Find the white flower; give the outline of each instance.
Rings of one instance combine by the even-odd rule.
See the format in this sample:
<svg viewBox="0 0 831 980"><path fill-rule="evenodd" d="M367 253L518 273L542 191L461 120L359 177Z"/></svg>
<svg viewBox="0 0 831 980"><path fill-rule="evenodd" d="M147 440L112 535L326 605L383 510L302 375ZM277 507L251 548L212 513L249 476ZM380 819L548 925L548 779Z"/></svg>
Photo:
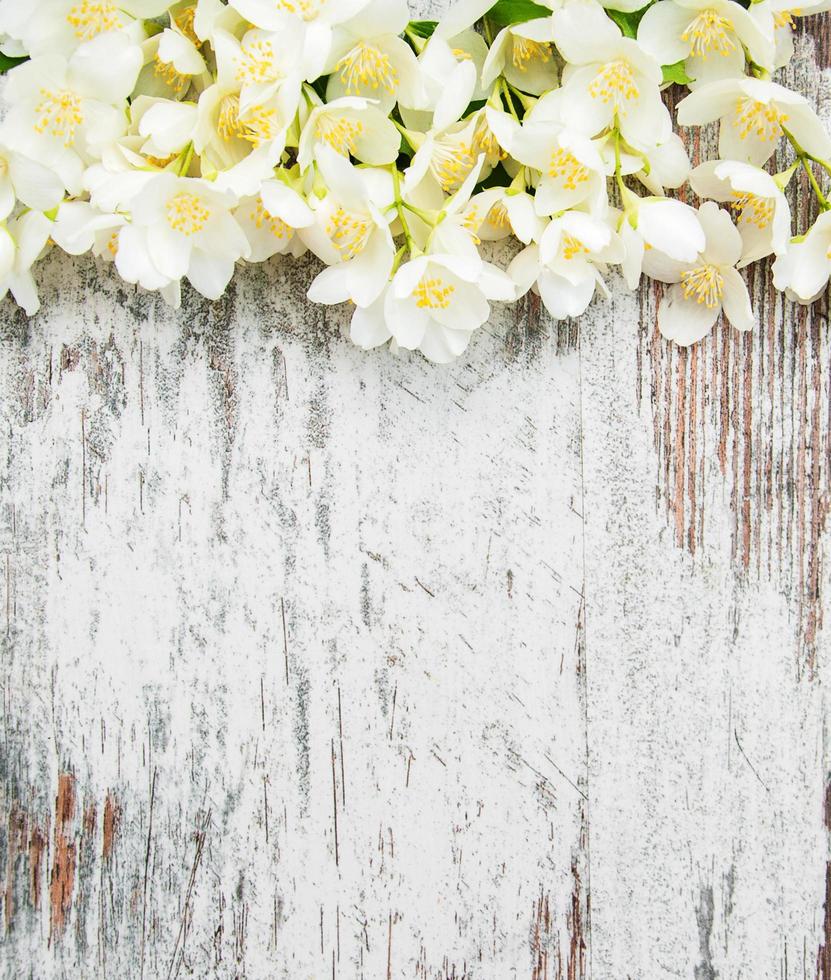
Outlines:
<svg viewBox="0 0 831 980"><path fill-rule="evenodd" d="M793 0L757 0L750 5L748 12L767 36L772 37L775 49L771 68L778 69L788 64L794 52L794 31L797 18L815 14L830 9L829 0L808 0L795 6Z"/></svg>
<svg viewBox="0 0 831 980"><path fill-rule="evenodd" d="M653 250L673 260L689 263L694 262L705 247L706 241L704 232L695 209L680 201L660 197L638 198L629 194L626 201L627 207L619 231L625 254L621 263L621 270L630 289L635 289L640 279L646 253Z"/></svg>
<svg viewBox="0 0 831 980"><path fill-rule="evenodd" d="M606 166L594 142L580 132L559 122L544 110L533 113L513 135L510 148L511 156L519 162L540 172L535 201L538 214L547 215L585 204L593 210L600 210L606 205ZM539 105L552 106L554 102L543 99Z"/></svg>
<svg viewBox="0 0 831 980"><path fill-rule="evenodd" d="M649 7L640 22L637 37L639 44L662 64L673 64L683 60L686 74L700 84L723 78L744 75L746 48L755 64L771 69L773 58L773 43L746 9L734 0L663 0Z"/></svg>
<svg viewBox="0 0 831 980"><path fill-rule="evenodd" d="M666 188L678 188L686 181L690 171L690 161L683 142L677 133L672 133L669 138L647 149L641 160L642 169L635 171L640 182L653 194L662 195ZM645 159L646 167L642 167Z"/></svg>
<svg viewBox="0 0 831 980"><path fill-rule="evenodd" d="M743 246L739 268L773 253L778 255L785 251L790 235L791 223L790 208L782 191L772 176L765 171L746 163L731 161L707 161L694 169L690 176L690 184L698 196L729 204L734 213L736 224L742 238Z"/></svg>
<svg viewBox="0 0 831 980"><path fill-rule="evenodd" d="M784 253L778 256L773 265L773 280L776 288L785 291L789 298L804 304L812 303L825 291L831 271L831 212L823 212L817 219L814 225L801 240L791 242Z"/></svg>
<svg viewBox="0 0 831 980"><path fill-rule="evenodd" d="M330 75L327 87L327 99L331 101L342 96L359 96L376 100L381 111L389 112L397 102L407 107L420 108L425 104L426 94L415 52L400 36L409 22L409 13L406 0L370 0L369 4L353 18L335 29L332 50L323 72Z"/></svg>
<svg viewBox="0 0 831 980"><path fill-rule="evenodd" d="M160 289L187 277L195 289L209 299L219 299L233 274L235 261L250 254L249 243L230 213L230 207L235 203L230 195L220 193L208 182L200 179L179 177L170 173L149 174L143 186L128 203L132 221L120 230L116 259L117 270L126 281L139 284L148 289Z"/></svg>
<svg viewBox="0 0 831 980"><path fill-rule="evenodd" d="M468 93L469 84L467 71L472 68L473 85L470 89L468 102L485 99L488 93L481 84L480 80L489 49L483 37L474 30L463 31L457 35L445 37L441 32L442 21L418 57L420 73L426 96L425 110L434 111L440 102L461 88ZM415 112L402 106L402 118L409 128L426 129L429 125L429 115L425 116L425 112ZM455 118L461 117L461 108ZM462 66L468 66L461 72Z"/></svg>
<svg viewBox="0 0 831 980"><path fill-rule="evenodd" d="M97 158L103 146L119 137L126 129L125 100L132 91L141 63L140 49L124 34L107 32L77 49L68 60L59 55L44 55L19 66L9 73L4 95L12 107L3 127L5 140L17 149L55 169L71 193L79 192L83 166Z"/></svg>
<svg viewBox="0 0 831 980"><path fill-rule="evenodd" d="M292 21L302 28L301 51L304 78L312 82L324 73L323 69L330 57L334 36L334 29L354 17L367 6L370 0L230 0L230 5L254 26L270 31L279 31Z"/></svg>
<svg viewBox="0 0 831 980"><path fill-rule="evenodd" d="M831 157L831 139L806 98L775 83L749 77L717 81L698 88L678 104L677 121L682 125L701 125L720 119L719 154L723 159L743 161L761 166L772 156L783 133L787 131L806 152L823 159Z"/></svg>
<svg viewBox="0 0 831 980"><path fill-rule="evenodd" d="M216 83L223 94L238 94L240 111L244 113L253 106L277 100L286 126L297 111L300 98L302 75L299 46L302 42L302 32L295 22L290 21L279 34L256 29L247 30L240 40L226 30L218 29L213 33L212 42L217 62Z"/></svg>
<svg viewBox="0 0 831 980"><path fill-rule="evenodd" d="M182 103L165 99L153 100L140 96L142 111L136 120L139 134L144 140L140 151L145 155L161 159L179 154L193 138L198 120L198 111L196 106L191 103Z"/></svg>
<svg viewBox="0 0 831 980"><path fill-rule="evenodd" d="M390 277L395 255L395 248L389 225L392 216L385 213L393 198L391 174L357 169L332 149L324 145L318 148L317 164L328 192L315 211L316 225L301 230L301 237L316 254L330 265L315 278L308 292L309 299L314 302L334 304L350 300L358 306L367 307L377 299Z"/></svg>
<svg viewBox="0 0 831 980"><path fill-rule="evenodd" d="M19 0L3 0L0 4L0 31L18 40L25 51L34 57L44 54L61 54L68 57L79 45L106 33L126 30L134 40L139 41L144 37L143 19L155 17L165 12L170 4L165 0L62 0L34 0L25 4Z"/></svg>
<svg viewBox="0 0 831 980"><path fill-rule="evenodd" d="M463 212L463 222L480 240L493 241L500 240L512 234L525 244L538 239L544 228L544 223L541 217L537 214L534 197L526 192L504 187L493 187L480 192L472 197Z"/></svg>
<svg viewBox="0 0 831 980"><path fill-rule="evenodd" d="M693 262L679 262L659 253L648 251L644 257L644 271L653 279L672 284L661 300L658 310L658 326L664 336L683 346L692 344L703 338L711 329L722 311L736 329L751 330L755 322L747 287L735 267L741 255L742 240L728 213L709 201L699 208L699 218L706 240L704 249Z"/></svg>
<svg viewBox="0 0 831 980"><path fill-rule="evenodd" d="M249 262L262 262L276 254L291 254L297 257L305 252L306 246L296 233L297 229L309 227L315 220L314 214L300 195L286 183L278 179L263 181L258 195L244 198L233 212L234 217L246 236L250 247Z"/></svg>
<svg viewBox="0 0 831 980"><path fill-rule="evenodd" d="M50 237L62 250L72 255L80 255L92 250L111 262L114 258L117 247L118 230L126 224L126 217L120 214L103 212L88 202L80 201L66 201L59 206L50 231Z"/></svg>
<svg viewBox="0 0 831 980"><path fill-rule="evenodd" d="M13 211L16 200L32 210L49 211L58 205L64 196L64 186L62 181L53 170L34 159L0 143L0 220L6 218Z"/></svg>
<svg viewBox="0 0 831 980"><path fill-rule="evenodd" d="M202 42L193 30L193 26L186 23L183 31L174 20L175 28L169 28L148 38L141 45L143 66L135 87L135 94L180 100L189 96L193 87L204 88L211 76L201 50Z"/></svg>
<svg viewBox="0 0 831 980"><path fill-rule="evenodd" d="M607 262L619 262L623 255L619 240L606 221L578 211L568 211L550 222L545 229L538 244L532 244L517 255L508 269L508 274L515 280L520 296L533 286L554 319L578 316L585 311L598 288L608 296L601 274Z"/></svg>
<svg viewBox="0 0 831 980"><path fill-rule="evenodd" d="M432 125L426 133L407 131L406 137L417 149L405 174L405 193L410 194L427 178L427 184L444 193L452 193L460 188L475 166L481 150L478 137L484 133L481 115L475 113L465 119L460 118L469 105L476 83L475 67L469 62L461 62L454 70L450 85L439 100L434 111Z"/></svg>
<svg viewBox="0 0 831 980"><path fill-rule="evenodd" d="M669 114L660 97L659 87L663 77L658 62L632 39L623 37L618 27L593 0L577 0L564 7L554 19L554 41L568 64L563 74L563 117L566 124L593 137L610 127L617 126L625 140L635 147L655 144L668 138L672 130Z"/></svg>
<svg viewBox="0 0 831 980"><path fill-rule="evenodd" d="M298 161L304 170L310 166L315 157L317 146L327 145L346 158L352 156L364 163L378 166L391 163L397 158L401 141L400 134L391 120L367 99L354 97L342 97L324 105L316 106L309 115L301 133L298 151Z"/></svg>
<svg viewBox="0 0 831 980"><path fill-rule="evenodd" d="M52 224L41 212L31 211L8 223L5 230L0 233L0 299L10 291L15 300L29 316L35 315L40 306L36 286L31 269L43 252L49 239Z"/></svg>
<svg viewBox="0 0 831 980"><path fill-rule="evenodd" d="M412 259L399 269L385 295L383 312L386 328L398 346L411 350L418 349L429 359L438 363L448 363L464 352L473 332L487 322L490 312L489 300L508 301L515 299L515 284L500 270L486 262L472 262L468 259L446 254L425 254ZM368 321L372 313L378 314L374 307L363 319Z"/></svg>
<svg viewBox="0 0 831 980"><path fill-rule="evenodd" d="M538 96L557 85L558 73L552 44L553 36L553 23L550 17L531 20L504 28L495 37L482 71L482 82L486 88L491 86L498 76L502 76L517 89Z"/></svg>
<svg viewBox="0 0 831 980"><path fill-rule="evenodd" d="M457 0L450 6L448 11L437 24L435 35L445 39L449 39L458 35L472 27L478 20L485 16L494 5L493 0Z"/></svg>

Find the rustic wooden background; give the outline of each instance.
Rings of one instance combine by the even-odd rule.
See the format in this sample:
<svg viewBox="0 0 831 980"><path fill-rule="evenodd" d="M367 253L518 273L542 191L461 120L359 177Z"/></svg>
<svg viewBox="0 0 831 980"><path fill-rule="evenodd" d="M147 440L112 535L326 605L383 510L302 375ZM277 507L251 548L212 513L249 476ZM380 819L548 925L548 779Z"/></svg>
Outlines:
<svg viewBox="0 0 831 980"><path fill-rule="evenodd" d="M304 303L312 260L274 262L239 275L224 301L210 305L188 293L180 314L120 283L110 269L53 255L44 263L42 313L28 322L7 300L0 310L0 647L3 695L0 961L3 978L228 978L480 980L831 980L831 799L827 721L829 489L831 462L831 355L826 309L783 306L762 266L753 281L761 327L749 336L721 327L691 352L670 347L655 333L655 292L615 294L576 324L553 325L533 301L499 309L457 365L439 369L417 357L355 351L340 333L348 315ZM803 31L789 79L811 93L829 118L829 20Z"/></svg>

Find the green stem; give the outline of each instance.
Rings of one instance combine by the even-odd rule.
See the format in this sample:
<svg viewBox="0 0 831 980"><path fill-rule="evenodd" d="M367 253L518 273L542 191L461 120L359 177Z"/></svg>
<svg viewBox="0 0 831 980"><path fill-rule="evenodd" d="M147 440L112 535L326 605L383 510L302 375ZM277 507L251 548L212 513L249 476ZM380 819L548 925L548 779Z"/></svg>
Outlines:
<svg viewBox="0 0 831 980"><path fill-rule="evenodd" d="M788 140L807 175L813 191L816 198L822 211L827 211L831 208L818 183L811 167L811 162L817 162L824 166L827 172L831 173L824 161L817 160L810 154L804 150L792 134L784 127L782 127L784 134Z"/></svg>
<svg viewBox="0 0 831 980"><path fill-rule="evenodd" d="M181 177L187 174L193 157L194 149L193 143L191 140L182 152L179 158L177 170L177 175Z"/></svg>
<svg viewBox="0 0 831 980"><path fill-rule="evenodd" d="M517 122L519 122L519 117L516 110L511 93L510 86L505 78L501 76L500 81L504 100L507 104L508 110Z"/></svg>
<svg viewBox="0 0 831 980"><path fill-rule="evenodd" d="M524 93L505 79L505 83L507 84L509 90L516 98L520 103L526 112L539 100L525 93Z"/></svg>
<svg viewBox="0 0 831 980"><path fill-rule="evenodd" d="M405 213L405 205L401 197L400 188L400 175L397 167L394 163L391 168L396 209L405 239L407 247L411 255L415 255L418 250L414 242Z"/></svg>
<svg viewBox="0 0 831 980"><path fill-rule="evenodd" d="M620 147L621 138L619 129L615 128L614 133L615 163L615 178L621 197L621 202L625 210L626 194L626 189L622 175L622 167Z"/></svg>
<svg viewBox="0 0 831 980"><path fill-rule="evenodd" d="M409 202L402 201L400 205L419 218L425 223L434 227L438 222L438 216L435 212L431 213L408 203Z"/></svg>

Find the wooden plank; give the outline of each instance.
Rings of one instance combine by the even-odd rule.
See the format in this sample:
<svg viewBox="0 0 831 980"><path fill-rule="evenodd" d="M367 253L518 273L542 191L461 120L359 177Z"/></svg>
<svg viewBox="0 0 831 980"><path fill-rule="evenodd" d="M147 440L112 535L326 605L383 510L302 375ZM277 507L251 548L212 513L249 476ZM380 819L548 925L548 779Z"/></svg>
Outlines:
<svg viewBox="0 0 831 980"><path fill-rule="evenodd" d="M5 304L0 327L0 617L3 706L0 971L4 977L375 977L657 980L664 977L831 980L831 884L825 633L831 405L826 307L800 312L769 293L765 268L752 279L761 328L746 338L721 327L691 352L667 346L654 332L656 292L615 296L576 325L552 326L532 300L498 312L459 365L437 369L416 357L358 353L338 335L347 314L308 308L302 297L312 263L278 263L242 274L224 302L210 306L192 298L177 316L88 262L51 257L44 272L44 312L29 323ZM789 80L828 112L828 19L803 38Z"/></svg>
<svg viewBox="0 0 831 980"><path fill-rule="evenodd" d="M471 357L447 371L384 352L365 355L338 338L336 317L305 307L301 294L311 266L281 264L245 275L222 305L189 304L179 317L154 300L124 294L105 269L50 257L42 314L28 324L5 316L2 345L5 626L3 642L6 845L4 960L12 976L223 976L360 977L585 976L587 933L585 682L582 627L582 508L578 357L565 332L525 333L526 306L502 311Z"/></svg>
<svg viewBox="0 0 831 980"><path fill-rule="evenodd" d="M808 310L785 302L772 291L769 264L748 271L760 329L743 336L724 325L689 351L665 344L655 327L659 286L633 297L616 290L611 310L596 309L580 328L584 440L593 972L597 977L822 978L829 976L828 781L827 696L821 683L829 645L821 630L828 585L826 520L831 456L829 344L825 303ZM805 32L784 83L809 95L827 115L827 73L819 74L813 37ZM694 162L715 152L714 132L689 133ZM807 182L798 186L794 212L804 227L813 206ZM828 20L810 21L822 52L828 52Z"/></svg>

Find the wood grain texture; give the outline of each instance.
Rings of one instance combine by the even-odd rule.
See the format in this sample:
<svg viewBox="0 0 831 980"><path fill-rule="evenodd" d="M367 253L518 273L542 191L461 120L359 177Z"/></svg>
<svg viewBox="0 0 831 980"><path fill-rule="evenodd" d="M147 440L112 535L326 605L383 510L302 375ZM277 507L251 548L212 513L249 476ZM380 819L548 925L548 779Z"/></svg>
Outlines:
<svg viewBox="0 0 831 980"><path fill-rule="evenodd" d="M206 305L189 292L176 315L90 261L51 256L42 273L44 311L29 322L5 303L0 322L0 656L3 698L0 973L5 978L211 978L530 980L831 980L831 865L826 636L831 383L825 306L799 311L769 293L767 269L754 274L760 330L743 337L722 326L691 352L670 347L654 332L655 293L622 291L575 324L552 324L533 298L499 309L458 365L436 369L416 356L358 352L340 335L348 314L305 304L312 260L275 262L240 274L223 302ZM829 113L827 20L801 40L791 79Z"/></svg>

